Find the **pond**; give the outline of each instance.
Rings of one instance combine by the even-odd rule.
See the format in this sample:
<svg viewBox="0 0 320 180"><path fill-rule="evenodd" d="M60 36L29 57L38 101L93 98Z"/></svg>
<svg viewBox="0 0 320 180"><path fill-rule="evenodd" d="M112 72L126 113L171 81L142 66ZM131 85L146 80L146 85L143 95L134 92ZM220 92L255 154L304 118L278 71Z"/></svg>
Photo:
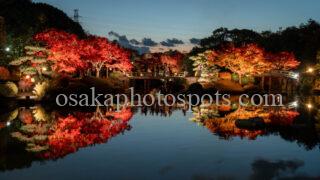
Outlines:
<svg viewBox="0 0 320 180"><path fill-rule="evenodd" d="M205 105L197 107L191 113L178 106L170 107L150 107L124 108L118 113L109 108L99 108L90 110L64 109L57 109L43 105L36 105L14 108L10 113L6 112L1 115L0 146L0 179L138 179L263 179L284 178L303 179L301 178L320 179L320 171L320 111L318 112L319 97L298 98L297 102L293 102L294 107L283 109L275 109L223 107L219 108Z"/></svg>

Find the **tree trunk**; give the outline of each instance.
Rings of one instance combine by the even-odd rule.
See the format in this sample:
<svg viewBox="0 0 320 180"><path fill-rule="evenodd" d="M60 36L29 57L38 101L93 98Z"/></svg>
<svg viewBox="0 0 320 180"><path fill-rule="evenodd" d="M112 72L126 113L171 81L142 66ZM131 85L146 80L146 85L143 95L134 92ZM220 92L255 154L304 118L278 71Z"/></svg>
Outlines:
<svg viewBox="0 0 320 180"><path fill-rule="evenodd" d="M242 83L242 76L243 75L239 74L239 80L240 86Z"/></svg>
<svg viewBox="0 0 320 180"><path fill-rule="evenodd" d="M96 68L96 77L99 78L100 78L100 74L101 68Z"/></svg>

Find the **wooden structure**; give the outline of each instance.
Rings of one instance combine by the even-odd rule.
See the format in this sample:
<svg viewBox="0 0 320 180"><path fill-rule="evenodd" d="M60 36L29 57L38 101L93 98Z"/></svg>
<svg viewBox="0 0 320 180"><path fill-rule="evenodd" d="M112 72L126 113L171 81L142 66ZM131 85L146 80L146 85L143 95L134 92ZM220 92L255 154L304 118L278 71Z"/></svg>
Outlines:
<svg viewBox="0 0 320 180"><path fill-rule="evenodd" d="M128 87L135 87L135 89L139 89L144 91L145 92L149 92L152 88L152 83L158 81L159 83L160 81L163 86L164 90L167 90L167 86L169 82L174 80L175 79L184 79L186 78L182 75L176 76L157 76L147 75L143 75L141 76L129 76L129 82ZM142 81L142 87L140 82L140 84L139 85L138 81Z"/></svg>
<svg viewBox="0 0 320 180"><path fill-rule="evenodd" d="M258 76L256 77L260 78L260 87L261 91L266 92L271 92L286 93L290 93L295 92L298 86L299 75L296 73L289 71L272 71L268 73L266 73Z"/></svg>

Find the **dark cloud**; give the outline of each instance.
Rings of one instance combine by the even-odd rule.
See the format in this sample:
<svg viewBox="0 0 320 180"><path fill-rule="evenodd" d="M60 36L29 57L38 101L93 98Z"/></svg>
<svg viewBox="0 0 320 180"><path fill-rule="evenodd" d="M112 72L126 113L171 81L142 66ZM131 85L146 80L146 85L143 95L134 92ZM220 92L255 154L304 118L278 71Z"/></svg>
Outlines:
<svg viewBox="0 0 320 180"><path fill-rule="evenodd" d="M113 36L118 38L120 35L117 33L113 31L111 31L107 34L110 36Z"/></svg>
<svg viewBox="0 0 320 180"><path fill-rule="evenodd" d="M150 52L150 48L155 46L159 44L150 38L143 38L141 41L141 42L135 39L130 39L130 40L125 36L127 35L121 35L118 33L114 31L110 31L108 34L109 37L120 44L121 46L126 48L135 50L139 52L139 54L142 54ZM173 39L168 39L164 41L160 42L161 45L167 47L174 47L175 45L184 44L184 42L183 41L176 38L171 38ZM160 46L158 50L162 51L167 48L162 48Z"/></svg>
<svg viewBox="0 0 320 180"><path fill-rule="evenodd" d="M150 49L147 47L145 47L135 46L141 44L138 41L133 39L129 41L127 37L124 35L120 35L119 33L112 31L111 31L107 34L110 36L114 38L122 47L130 49L137 51L138 51L139 54L142 54L150 52Z"/></svg>
<svg viewBox="0 0 320 180"><path fill-rule="evenodd" d="M111 36L115 37L120 44L126 43L130 43L129 42L128 38L124 35L121 35L113 31L111 31L107 34L110 36Z"/></svg>
<svg viewBox="0 0 320 180"><path fill-rule="evenodd" d="M199 45L201 40L196 38L192 38L188 41L190 41L190 43L194 44Z"/></svg>
<svg viewBox="0 0 320 180"><path fill-rule="evenodd" d="M130 42L130 43L134 45L137 45L142 44L140 42L135 39L131 39Z"/></svg>
<svg viewBox="0 0 320 180"><path fill-rule="evenodd" d="M146 46L155 46L158 44L150 38L143 38L142 40L142 44Z"/></svg>
<svg viewBox="0 0 320 180"><path fill-rule="evenodd" d="M160 42L161 45L169 47L172 47L178 44L183 44L185 43L181 40L174 38L170 39L168 39L165 41Z"/></svg>

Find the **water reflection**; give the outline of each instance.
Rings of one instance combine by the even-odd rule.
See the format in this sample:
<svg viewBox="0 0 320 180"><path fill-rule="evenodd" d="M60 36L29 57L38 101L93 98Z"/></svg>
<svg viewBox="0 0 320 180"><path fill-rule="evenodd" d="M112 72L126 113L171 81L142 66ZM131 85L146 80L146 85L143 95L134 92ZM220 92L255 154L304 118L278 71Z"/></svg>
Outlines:
<svg viewBox="0 0 320 180"><path fill-rule="evenodd" d="M250 140L254 140L260 136L279 135L284 139L291 142L295 142L309 150L319 146L320 140L320 110L318 110L320 103L320 97L308 97L306 98L302 97L297 100L296 98L292 101L288 101L284 107L256 107L252 106L246 107L240 107L236 102L232 102L231 106L218 106L210 104L204 104L193 109L193 116L191 120L202 126L206 127L209 131L225 140L230 140L234 137L246 138ZM307 105L312 105L312 109Z"/></svg>
<svg viewBox="0 0 320 180"><path fill-rule="evenodd" d="M144 121L144 123L152 123L152 118L157 116L177 119L185 121L187 115L189 117L186 106L179 104L170 107L158 106L131 108L127 107L118 112L111 108L98 108L92 111L72 110L68 109L62 110L53 110L49 107L38 105L30 107L23 107L17 108L7 113L1 113L0 136L0 170L3 171L30 167L33 161L41 162L59 159L76 152L80 149L98 144L106 143L111 138L120 134L124 133L132 128L130 124L132 117L137 116L146 116L149 121ZM297 99L299 106L292 106L291 100L287 102L288 106L280 108L244 107L240 108L236 102L229 106L218 106L204 104L194 108L191 116L191 120L204 127L222 140L226 140L230 141L237 138L259 141L259 137L278 136L288 142L298 143L296 144L303 146L305 150L311 150L319 147L320 143L320 111L318 107L320 103L320 98L315 97ZM270 162L264 159L260 159L252 163L252 167L253 173L250 179L256 179L266 175L262 175L258 167L263 167L272 166L268 172L270 177L283 171L292 170L292 168L298 168L304 164L299 161L274 161ZM171 166L165 166L159 172L162 176L176 170ZM194 175L193 179L200 179L207 176L199 175ZM311 109L306 106L305 103L311 103L314 108ZM173 111L181 111L178 117ZM165 141L159 143L167 144ZM181 128L177 126L176 129Z"/></svg>
<svg viewBox="0 0 320 180"><path fill-rule="evenodd" d="M36 106L31 108L20 108L15 110L10 113L3 116L6 120L1 133L1 145L0 149L1 153L1 170L18 168L30 165L33 160L37 160L41 161L49 159L56 159L61 158L69 154L77 151L81 148L98 144L104 143L113 137L131 128L128 123L132 116L131 108L123 108L119 113L111 109L105 110L99 108L94 112L75 112L64 115L56 111L48 112L41 106Z"/></svg>

